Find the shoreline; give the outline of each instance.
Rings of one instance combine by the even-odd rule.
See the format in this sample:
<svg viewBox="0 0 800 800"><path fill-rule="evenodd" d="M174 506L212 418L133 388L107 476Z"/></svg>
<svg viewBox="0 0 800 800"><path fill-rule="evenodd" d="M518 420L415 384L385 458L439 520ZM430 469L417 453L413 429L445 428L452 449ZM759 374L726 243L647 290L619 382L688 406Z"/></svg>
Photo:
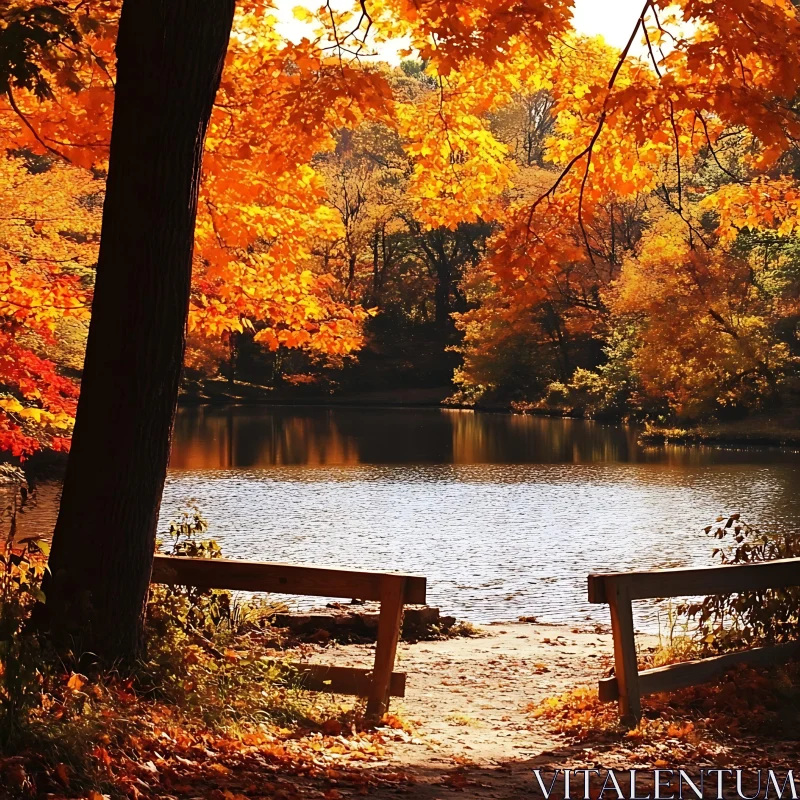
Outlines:
<svg viewBox="0 0 800 800"><path fill-rule="evenodd" d="M237 394L222 391L205 394L182 394L179 399L178 408L220 407L228 405L263 406L284 408L373 409L409 410L434 409L582 421L596 424L640 429L638 441L642 447L673 445L692 447L707 446L723 449L744 447L761 449L778 448L800 449L800 414L791 411L768 415L759 415L731 422L715 422L699 423L685 428L651 425L622 418L606 418L588 417L569 408L520 405L513 403L471 403L447 402L451 389L446 387L371 392L334 396L293 396L282 393L270 394L270 390L248 384L236 384Z"/></svg>
<svg viewBox="0 0 800 800"><path fill-rule="evenodd" d="M731 422L702 423L686 428L651 426L646 428L638 439L643 446L654 445L712 446L720 448L743 447L800 449L800 430L795 414L789 414L753 418Z"/></svg>
<svg viewBox="0 0 800 800"><path fill-rule="evenodd" d="M396 392L378 392L332 397L269 395L260 387L249 386L249 391L243 395L219 394L208 395L180 394L177 409L220 408L227 406L262 406L274 408L296 408L372 410L441 410L464 411L483 414L501 414L581 421L601 426L639 429L637 440L641 447L683 446L688 448L709 447L721 450L738 449L800 451L800 411L766 416L756 416L739 421L702 423L688 428L657 426L621 419L587 417L562 408L514 408L513 404L493 403L483 404L447 403L441 398L449 392L442 389L415 389ZM26 472L39 479L57 475L65 469L67 453L48 452L36 453L28 460ZM11 458L8 463L17 463Z"/></svg>

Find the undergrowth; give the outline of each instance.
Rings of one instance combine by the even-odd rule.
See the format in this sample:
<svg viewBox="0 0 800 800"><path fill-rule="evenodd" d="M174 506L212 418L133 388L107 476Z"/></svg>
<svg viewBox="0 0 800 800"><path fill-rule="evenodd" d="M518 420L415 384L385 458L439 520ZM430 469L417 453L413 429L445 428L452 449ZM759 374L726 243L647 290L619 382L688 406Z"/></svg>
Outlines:
<svg viewBox="0 0 800 800"><path fill-rule="evenodd" d="M224 783L232 758L240 766L244 754L282 764L286 773L314 771L333 747L339 762L347 754L374 761L380 756L379 733L365 731L360 706L340 703L331 696L303 691L292 672L282 664L268 620L278 607L265 598L239 598L228 593L176 586L154 586L148 604L145 657L127 671L98 669L87 675L74 663L64 661L36 634L24 628L34 601L43 599L39 586L45 567L47 543L17 537L17 519L31 501L23 486L4 512L7 529L0 560L0 797L83 796L98 800L103 796L162 797L168 787L212 777ZM197 509L191 509L164 534L162 545L170 554L211 558L220 555L217 543L201 538L208 528Z"/></svg>
<svg viewBox="0 0 800 800"><path fill-rule="evenodd" d="M704 742L746 736L795 741L800 737L800 661L780 666L759 668L740 665L715 681L673 692L642 697L643 718L634 730L620 724L617 704L600 702L596 688L580 687L527 708L532 717L546 721L554 730L577 740L622 739L630 743L673 742L672 757L683 757L692 752L710 756L715 753L703 749ZM718 595L668 608L665 628L660 626L658 646L638 655L639 671L751 647L797 640L800 633L800 589L788 588ZM763 533L740 519L739 514L719 518L704 530L718 542L712 554L723 564L753 563L800 555L800 535Z"/></svg>
<svg viewBox="0 0 800 800"><path fill-rule="evenodd" d="M772 739L796 740L800 731L800 663L794 662L780 667L766 668L737 667L715 682L642 698L643 715L638 727L630 729L620 724L617 704L600 702L596 688L580 687L556 697L529 706L527 710L534 718L548 721L555 730L578 740L585 740L595 737L623 738L632 741L652 741L668 737L696 746L706 736L756 736Z"/></svg>

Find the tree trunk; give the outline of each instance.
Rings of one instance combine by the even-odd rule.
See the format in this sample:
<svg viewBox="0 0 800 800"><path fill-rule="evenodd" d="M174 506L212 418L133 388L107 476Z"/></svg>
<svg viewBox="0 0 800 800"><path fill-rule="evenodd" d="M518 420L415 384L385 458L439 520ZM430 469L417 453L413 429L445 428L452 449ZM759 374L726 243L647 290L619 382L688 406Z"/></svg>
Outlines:
<svg viewBox="0 0 800 800"><path fill-rule="evenodd" d="M196 211L204 138L220 78L232 24L234 0L124 0L117 45L118 66L110 157L95 294L76 422L50 558L51 574L45 582L46 604L39 609L39 619L62 641L72 636L81 653L91 651L105 661L130 659L139 653L159 509L167 468L185 344Z"/></svg>
<svg viewBox="0 0 800 800"><path fill-rule="evenodd" d="M372 284L372 291L370 301L371 305L378 305L380 296L380 229L376 227L373 233L372 244L373 269Z"/></svg>
<svg viewBox="0 0 800 800"><path fill-rule="evenodd" d="M451 300L453 276L450 260L445 252L444 246L440 246L435 263L436 276L435 295L435 322L444 329L448 328L451 322Z"/></svg>

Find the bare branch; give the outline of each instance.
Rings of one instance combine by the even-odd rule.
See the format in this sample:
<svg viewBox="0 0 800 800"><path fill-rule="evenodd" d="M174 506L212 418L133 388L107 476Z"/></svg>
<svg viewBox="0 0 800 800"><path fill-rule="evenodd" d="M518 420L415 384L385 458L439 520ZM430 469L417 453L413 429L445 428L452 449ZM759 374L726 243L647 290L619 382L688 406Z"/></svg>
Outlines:
<svg viewBox="0 0 800 800"><path fill-rule="evenodd" d="M58 157L72 164L70 159L65 155L45 142L27 118L19 108L13 96L10 86L9 86L6 93L10 105L12 109L31 132L37 141L47 150Z"/></svg>

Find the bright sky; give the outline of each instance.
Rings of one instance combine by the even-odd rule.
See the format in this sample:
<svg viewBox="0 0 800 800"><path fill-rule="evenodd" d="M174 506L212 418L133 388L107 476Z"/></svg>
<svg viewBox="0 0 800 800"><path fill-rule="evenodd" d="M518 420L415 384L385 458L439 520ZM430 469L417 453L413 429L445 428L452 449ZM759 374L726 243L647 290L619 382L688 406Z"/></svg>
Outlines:
<svg viewBox="0 0 800 800"><path fill-rule="evenodd" d="M620 49L624 47L628 40L643 6L642 0L575 0L574 20L576 29L580 32L591 35L602 35L608 43Z"/></svg>
<svg viewBox="0 0 800 800"><path fill-rule="evenodd" d="M575 10L574 17L576 30L589 35L602 35L608 43L621 49L626 44L643 4L642 0L575 0ZM316 6L308 0L276 0L276 15L279 21L277 26L280 32L289 39L296 40L309 33L309 28L306 24L295 19L292 12L296 5ZM391 62L399 61L396 51L401 45L396 48L387 45L381 48L381 57ZM334 7L349 5L349 3L334 2Z"/></svg>

